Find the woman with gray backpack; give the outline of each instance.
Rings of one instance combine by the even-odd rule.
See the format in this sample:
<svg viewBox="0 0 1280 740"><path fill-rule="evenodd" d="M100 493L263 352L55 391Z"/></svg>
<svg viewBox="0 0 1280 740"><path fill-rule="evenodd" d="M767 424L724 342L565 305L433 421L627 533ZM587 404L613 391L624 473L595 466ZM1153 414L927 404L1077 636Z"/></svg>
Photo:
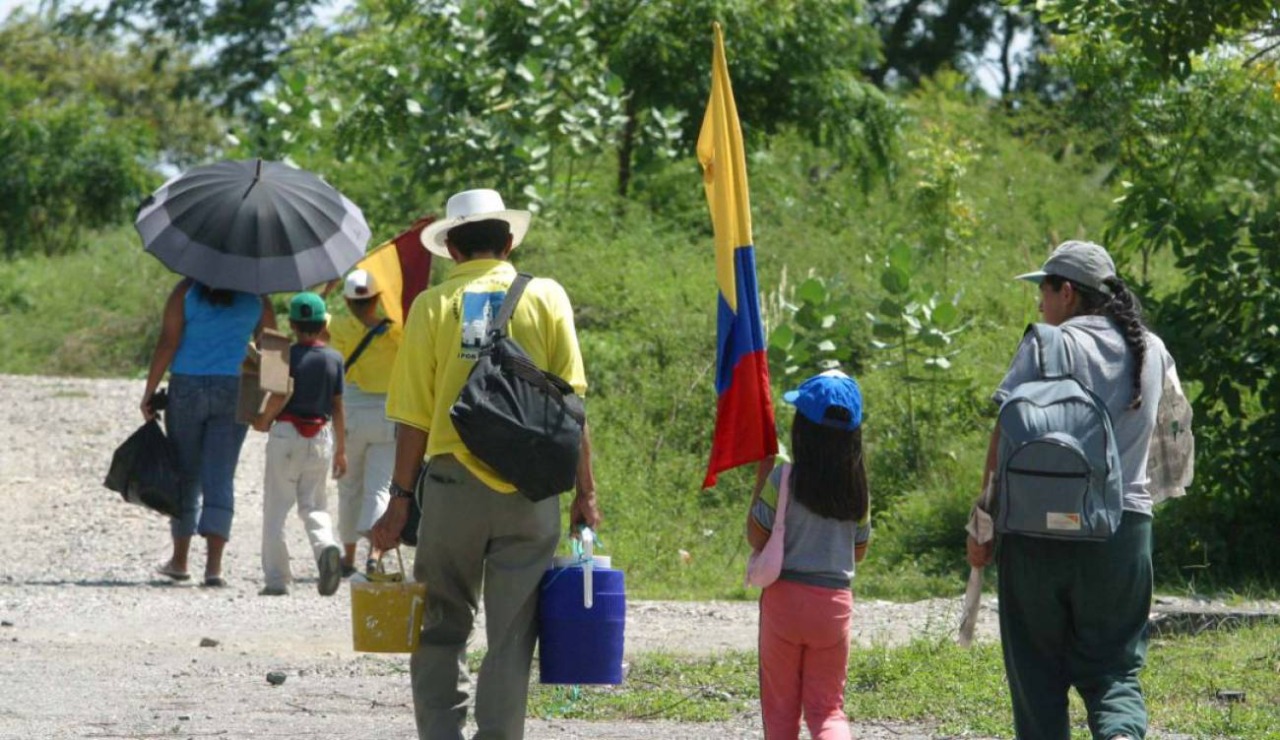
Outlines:
<svg viewBox="0 0 1280 740"><path fill-rule="evenodd" d="M1147 462L1165 375L1175 371L1162 341L1144 326L1140 304L1117 273L1107 250L1095 244L1070 240L1057 247L1040 270L1017 277L1039 285L1042 322L1028 328L1009 369L992 399L1002 406L988 452L983 485L990 488L990 510L998 540L1000 628L1017 738L1069 739L1068 691L1074 686L1085 704L1091 736L1105 740L1145 737L1148 718L1138 676L1145 663L1153 579L1151 559L1152 499ZM969 564L980 569L998 556L993 542L980 543L971 536L968 545Z"/></svg>

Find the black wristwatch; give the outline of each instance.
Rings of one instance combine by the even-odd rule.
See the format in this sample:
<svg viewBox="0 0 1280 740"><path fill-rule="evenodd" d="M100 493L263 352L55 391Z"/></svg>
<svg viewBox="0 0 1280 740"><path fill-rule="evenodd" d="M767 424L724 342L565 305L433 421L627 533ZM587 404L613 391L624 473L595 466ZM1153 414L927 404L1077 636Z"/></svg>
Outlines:
<svg viewBox="0 0 1280 740"><path fill-rule="evenodd" d="M390 484L389 491L392 498L412 499L415 495L413 490L404 488L399 485L393 480Z"/></svg>

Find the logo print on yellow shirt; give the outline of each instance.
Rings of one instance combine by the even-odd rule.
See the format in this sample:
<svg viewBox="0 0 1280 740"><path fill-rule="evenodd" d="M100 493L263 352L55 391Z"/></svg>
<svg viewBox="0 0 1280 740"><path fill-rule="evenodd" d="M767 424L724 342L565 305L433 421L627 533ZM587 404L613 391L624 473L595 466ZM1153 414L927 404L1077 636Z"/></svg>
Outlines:
<svg viewBox="0 0 1280 740"><path fill-rule="evenodd" d="M461 339L460 358L476 360L487 339L491 324L496 320L505 295L505 290L481 293L462 293Z"/></svg>

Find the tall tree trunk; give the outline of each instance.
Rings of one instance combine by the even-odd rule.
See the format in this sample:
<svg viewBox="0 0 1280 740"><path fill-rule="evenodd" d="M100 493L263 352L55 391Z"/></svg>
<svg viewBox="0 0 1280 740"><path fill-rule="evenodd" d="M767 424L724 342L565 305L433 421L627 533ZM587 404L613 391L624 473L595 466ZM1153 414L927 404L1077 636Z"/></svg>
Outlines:
<svg viewBox="0 0 1280 740"><path fill-rule="evenodd" d="M1004 31L1001 44L1000 59L1000 64L1002 76L1001 89L1002 98L1008 100L1013 88L1013 78L1010 60L1011 48L1017 27L1017 21L1014 10L1010 9L1004 15Z"/></svg>
<svg viewBox="0 0 1280 740"><path fill-rule="evenodd" d="M926 0L908 0L899 10L891 29L883 36L884 64L878 69L873 71L870 76L875 84L882 87L889 71L897 71L902 74L902 60L911 53L905 48L908 36L916 20L920 7Z"/></svg>
<svg viewBox="0 0 1280 740"><path fill-rule="evenodd" d="M631 94L627 98L625 111L626 119L619 145L618 160L618 195L623 198L627 198L632 171L632 159L635 140L638 125L635 98L635 94Z"/></svg>

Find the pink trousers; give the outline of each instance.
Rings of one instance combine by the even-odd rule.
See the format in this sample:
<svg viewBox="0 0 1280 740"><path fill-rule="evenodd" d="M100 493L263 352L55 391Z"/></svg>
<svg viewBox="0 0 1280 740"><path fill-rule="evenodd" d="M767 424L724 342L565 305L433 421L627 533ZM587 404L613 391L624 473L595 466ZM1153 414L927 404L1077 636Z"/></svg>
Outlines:
<svg viewBox="0 0 1280 740"><path fill-rule="evenodd" d="M802 712L813 740L846 740L851 737L848 721L843 709L853 600L851 590L819 587L779 580L763 590L760 601L759 638L759 671L762 712L766 740L795 740L799 735Z"/></svg>

